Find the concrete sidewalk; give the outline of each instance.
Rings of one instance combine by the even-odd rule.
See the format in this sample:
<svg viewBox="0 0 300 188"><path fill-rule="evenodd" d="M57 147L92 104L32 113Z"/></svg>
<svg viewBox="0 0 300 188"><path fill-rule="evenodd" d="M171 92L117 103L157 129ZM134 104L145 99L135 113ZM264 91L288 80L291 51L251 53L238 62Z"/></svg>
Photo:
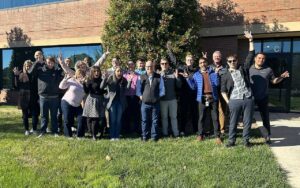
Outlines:
<svg viewBox="0 0 300 188"><path fill-rule="evenodd" d="M272 150L280 165L287 173L288 180L291 186L295 188L300 188L300 114L294 113L270 113L272 139L272 143L270 146ZM255 112L254 118L255 118L257 122L257 126L261 128L262 133L265 134L265 130L262 126L262 123L260 115L258 112Z"/></svg>

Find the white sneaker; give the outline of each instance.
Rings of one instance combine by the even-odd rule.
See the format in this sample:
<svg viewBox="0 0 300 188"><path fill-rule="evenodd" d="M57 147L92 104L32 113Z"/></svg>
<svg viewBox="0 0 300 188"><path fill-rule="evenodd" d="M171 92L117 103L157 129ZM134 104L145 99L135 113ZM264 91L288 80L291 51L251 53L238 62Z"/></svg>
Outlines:
<svg viewBox="0 0 300 188"><path fill-rule="evenodd" d="M58 137L60 136L56 133L55 132L54 137Z"/></svg>
<svg viewBox="0 0 300 188"><path fill-rule="evenodd" d="M111 138L110 141L115 141L115 139L113 138Z"/></svg>
<svg viewBox="0 0 300 188"><path fill-rule="evenodd" d="M32 132L31 133L35 135L37 135L37 131L36 130L32 130Z"/></svg>
<svg viewBox="0 0 300 188"><path fill-rule="evenodd" d="M51 131L48 127L46 130L47 133L51 133Z"/></svg>
<svg viewBox="0 0 300 188"><path fill-rule="evenodd" d="M25 136L29 136L30 134L30 133L27 129L25 132Z"/></svg>
<svg viewBox="0 0 300 188"><path fill-rule="evenodd" d="M39 138L44 137L44 135L46 134L42 133L38 136L36 137Z"/></svg>

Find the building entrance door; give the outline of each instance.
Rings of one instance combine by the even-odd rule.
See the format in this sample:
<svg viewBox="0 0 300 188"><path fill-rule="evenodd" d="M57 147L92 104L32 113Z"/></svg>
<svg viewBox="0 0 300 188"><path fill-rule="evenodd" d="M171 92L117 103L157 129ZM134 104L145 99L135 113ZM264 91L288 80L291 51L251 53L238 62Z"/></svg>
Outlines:
<svg viewBox="0 0 300 188"><path fill-rule="evenodd" d="M269 101L270 111L288 112L290 111L290 107L291 85L291 81L289 77L288 79L284 79L281 83L275 85L271 84L269 86ZM291 73L291 65L292 63L291 58L291 54L289 53L268 53L267 55L266 62L265 62L268 66L272 68L276 77L280 76L283 72L287 70Z"/></svg>

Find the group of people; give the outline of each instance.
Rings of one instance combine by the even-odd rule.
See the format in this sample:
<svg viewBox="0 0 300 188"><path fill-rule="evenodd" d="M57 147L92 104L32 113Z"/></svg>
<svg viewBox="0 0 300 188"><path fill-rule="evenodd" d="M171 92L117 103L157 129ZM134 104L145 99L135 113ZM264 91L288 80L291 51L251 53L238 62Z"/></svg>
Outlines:
<svg viewBox="0 0 300 188"><path fill-rule="evenodd" d="M111 67L105 70L101 68L110 52L105 52L95 64L91 66L88 58L76 62L74 68L70 67L71 59L47 57L45 61L41 50L35 53L36 62L24 61L23 70L14 69L15 83L20 92L19 105L22 110L23 123L25 127L25 135L30 135L28 119L31 114L33 134L37 131L38 117L41 113L41 122L40 137L46 134L50 114L52 133L57 137L63 118L65 136L72 138L75 117L77 121L77 138L83 138L87 129L91 134L93 139L97 138L98 133L103 136L105 127L109 127L109 136L112 141L119 140L121 131L128 133L139 133L143 142L149 139L157 141L161 135L159 129L161 123L162 136L168 136L171 129L173 137L178 137L185 134L187 126L191 125L192 129L197 129L197 140L201 142L206 138L205 125L209 119L206 115L210 114L216 144L222 144L221 136L229 128L229 137L227 147L235 146L238 120L243 113L243 137L244 145L249 147L251 123L255 104L257 105L262 117L263 124L267 131L265 138L266 143L270 143L271 134L268 104L268 83L277 84L290 75L287 71L283 73L278 77L274 76L272 69L264 64L266 55L260 52L255 55L253 37L250 32L245 31L245 36L249 41L249 53L244 63L240 65L236 54L228 55L224 64L222 62L222 56L220 51L215 51L212 56L213 63L209 64L206 53L202 53L203 57L199 58L198 67L194 66L194 57L189 53L185 59L185 65L175 68L171 65L177 65L176 58L168 48L169 58L160 58L160 71L156 70L156 63L151 60L144 61L139 58L135 64L132 60L126 63L127 70L121 68L119 58L112 58ZM227 117L229 113L229 123Z"/></svg>

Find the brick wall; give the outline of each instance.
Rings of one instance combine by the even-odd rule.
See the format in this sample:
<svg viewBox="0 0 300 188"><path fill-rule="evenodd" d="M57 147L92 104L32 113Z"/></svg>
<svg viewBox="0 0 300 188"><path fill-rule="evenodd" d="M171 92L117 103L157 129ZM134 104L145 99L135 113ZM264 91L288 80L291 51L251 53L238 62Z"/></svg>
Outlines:
<svg viewBox="0 0 300 188"><path fill-rule="evenodd" d="M31 39L31 41L38 40L81 37L90 36L100 36L105 21L108 17L105 10L109 7L109 0L80 0L78 1L74 1L41 5L10 9L0 10L0 42L6 42L6 32L10 31L10 29L17 26L23 29L24 33L28 35Z"/></svg>
<svg viewBox="0 0 300 188"><path fill-rule="evenodd" d="M206 12L208 17L204 22L204 27L222 26L235 25L240 25L242 21L246 21L247 20L265 23L274 23L274 19L277 22L293 22L300 21L300 0L265 0L261 1L247 0L223 0L224 4L218 7L226 7L229 9L218 9L210 8L212 4L216 5L221 0L201 0L201 6ZM218 23L218 19L223 21ZM234 9L230 9L230 7L234 7Z"/></svg>

